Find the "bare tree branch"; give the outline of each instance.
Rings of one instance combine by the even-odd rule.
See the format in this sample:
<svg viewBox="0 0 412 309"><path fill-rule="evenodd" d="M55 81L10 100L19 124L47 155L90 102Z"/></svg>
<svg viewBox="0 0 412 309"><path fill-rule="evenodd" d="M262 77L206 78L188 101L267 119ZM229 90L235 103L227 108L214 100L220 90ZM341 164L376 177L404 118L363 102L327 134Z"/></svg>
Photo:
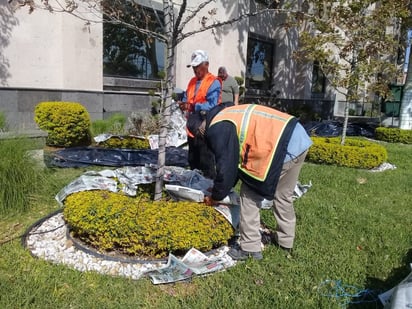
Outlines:
<svg viewBox="0 0 412 309"><path fill-rule="evenodd" d="M161 27L163 31L164 33L165 31L165 25L164 25L162 20L159 15L157 11L154 7L152 3L152 9L156 17L157 21Z"/></svg>
<svg viewBox="0 0 412 309"><path fill-rule="evenodd" d="M211 29L221 27L225 25L232 24L244 19L260 15L266 13L279 13L294 14L299 13L307 17L312 17L312 15L298 11L289 10L285 9L273 9L265 8L267 9L259 10L254 12L244 13L235 18L231 19L221 22L216 22L197 30L190 31L186 33L180 32L178 36L177 42L179 43L185 39L195 34L203 32ZM182 27L183 25L185 23L182 23ZM198 13L198 10L195 11Z"/></svg>
<svg viewBox="0 0 412 309"><path fill-rule="evenodd" d="M136 25L137 24L126 23L128 22L121 21L115 18L109 18L109 16L105 15L106 19L101 22L106 22L117 25L121 25L129 29L139 32L139 33L149 35L158 39L163 42L167 42L167 36L151 30L142 28Z"/></svg>
<svg viewBox="0 0 412 309"><path fill-rule="evenodd" d="M173 34L175 39L177 38L179 31L179 26L181 22L182 18L187 6L187 0L183 0L183 1L178 13L178 16L174 25L173 30Z"/></svg>
<svg viewBox="0 0 412 309"><path fill-rule="evenodd" d="M179 28L177 28L179 34L180 33L181 33L188 22L189 22L206 6L210 3L216 1L214 0L207 0L198 6L191 14L187 16L183 22L181 24ZM183 1L186 7L186 0Z"/></svg>

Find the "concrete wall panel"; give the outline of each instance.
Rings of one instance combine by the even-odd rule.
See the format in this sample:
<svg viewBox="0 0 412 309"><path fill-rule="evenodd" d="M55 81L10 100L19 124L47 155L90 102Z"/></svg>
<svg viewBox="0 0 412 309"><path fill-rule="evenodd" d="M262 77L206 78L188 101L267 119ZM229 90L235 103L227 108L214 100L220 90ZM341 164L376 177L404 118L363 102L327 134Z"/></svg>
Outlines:
<svg viewBox="0 0 412 309"><path fill-rule="evenodd" d="M1 91L0 102L0 112L17 112L18 108L18 92L15 90L10 90L2 89L4 90L0 90Z"/></svg>
<svg viewBox="0 0 412 309"><path fill-rule="evenodd" d="M127 112L125 113L133 112L150 109L151 105L150 97L147 95L124 95L116 94L110 93L112 94L106 94L104 100L104 113L117 112Z"/></svg>

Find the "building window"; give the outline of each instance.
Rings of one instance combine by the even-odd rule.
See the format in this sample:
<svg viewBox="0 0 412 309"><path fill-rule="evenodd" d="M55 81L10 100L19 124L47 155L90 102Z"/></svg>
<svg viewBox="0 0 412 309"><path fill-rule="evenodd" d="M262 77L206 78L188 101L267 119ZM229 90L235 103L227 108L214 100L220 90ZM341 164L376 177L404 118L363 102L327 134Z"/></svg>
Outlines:
<svg viewBox="0 0 412 309"><path fill-rule="evenodd" d="M272 82L272 74L274 45L269 41L260 39L253 37L249 37L248 41L247 54L246 88L247 87L251 89L270 90L271 80Z"/></svg>
<svg viewBox="0 0 412 309"><path fill-rule="evenodd" d="M267 8L271 9L275 9L279 7L279 1L271 0L255 0L256 6L257 4L258 9L263 9Z"/></svg>
<svg viewBox="0 0 412 309"><path fill-rule="evenodd" d="M326 82L326 78L322 70L318 61L315 61L313 65L312 78L312 85L311 90L312 94L324 94L325 92Z"/></svg>
<svg viewBox="0 0 412 309"><path fill-rule="evenodd" d="M103 26L103 72L104 76L126 77L144 79L160 79L159 73L164 71L165 63L165 44L155 38L144 35L120 25L105 23ZM151 9L147 9L143 14L145 14L145 22L147 26L156 31L161 31L161 28L156 18L161 13L155 15Z"/></svg>

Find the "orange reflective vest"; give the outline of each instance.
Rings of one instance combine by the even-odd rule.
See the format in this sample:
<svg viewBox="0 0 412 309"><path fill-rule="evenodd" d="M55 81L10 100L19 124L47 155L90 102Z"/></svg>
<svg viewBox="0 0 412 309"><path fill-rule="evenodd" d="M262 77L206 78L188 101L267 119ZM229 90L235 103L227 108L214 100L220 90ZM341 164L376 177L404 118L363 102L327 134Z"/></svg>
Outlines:
<svg viewBox="0 0 412 309"><path fill-rule="evenodd" d="M189 104L188 109L189 112L193 112L195 109L195 104L204 103L207 101L206 97L208 90L214 81L219 79L209 72L205 76L202 80L196 92L196 84L198 80L195 76L189 82L186 95L187 99L187 103ZM222 103L221 102L221 94L219 97L218 104Z"/></svg>
<svg viewBox="0 0 412 309"><path fill-rule="evenodd" d="M219 112L211 121L210 127L219 122L224 121L230 121L235 125L239 142L239 151L240 155L238 167L242 172L256 180L264 182L272 165L276 152L285 152L287 149L279 149L279 143L286 128L294 117L290 115L265 106L250 104L244 105L240 105L228 107Z"/></svg>

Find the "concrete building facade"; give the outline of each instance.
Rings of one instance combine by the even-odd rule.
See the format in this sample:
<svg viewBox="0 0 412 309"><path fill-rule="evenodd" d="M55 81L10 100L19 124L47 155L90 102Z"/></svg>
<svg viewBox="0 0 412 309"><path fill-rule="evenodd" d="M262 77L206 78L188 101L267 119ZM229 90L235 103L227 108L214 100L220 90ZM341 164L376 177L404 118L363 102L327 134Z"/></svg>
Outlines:
<svg viewBox="0 0 412 309"><path fill-rule="evenodd" d="M105 43L104 26L98 19L102 17L84 9L80 19L69 14L49 11L39 8L29 14L28 7L19 8L16 1L0 0L0 27L5 30L0 32L0 112L5 113L9 129L18 130L37 129L33 119L35 106L41 101L71 101L78 102L85 106L93 119L104 119L117 112L128 114L134 111L149 111L152 104L148 91L157 87L159 80L153 76L144 78L105 74ZM221 27L191 35L179 44L176 51L175 67L176 87L185 89L189 80L193 75L192 69L186 67L194 50L205 49L209 55L211 72L217 74L218 67L224 65L231 76L240 76L245 79L246 93L245 102L260 102L263 98L268 99L281 98L285 104L312 104L325 119L333 115L334 92L326 86L318 93L312 92L312 65L297 64L292 58L292 54L298 43L298 33L293 30L286 31L282 25L285 17L280 14L267 13L251 18L246 18ZM202 24L233 19L259 6L259 1L242 0L233 2L223 0L209 3L185 26L184 33L201 29ZM162 3L148 0L139 0L139 3L153 10L162 11ZM203 1L191 0L187 9L188 14L200 6ZM250 54L260 55L261 59L256 62ZM98 22L86 23L86 19ZM178 10L180 1L175 1Z"/></svg>

